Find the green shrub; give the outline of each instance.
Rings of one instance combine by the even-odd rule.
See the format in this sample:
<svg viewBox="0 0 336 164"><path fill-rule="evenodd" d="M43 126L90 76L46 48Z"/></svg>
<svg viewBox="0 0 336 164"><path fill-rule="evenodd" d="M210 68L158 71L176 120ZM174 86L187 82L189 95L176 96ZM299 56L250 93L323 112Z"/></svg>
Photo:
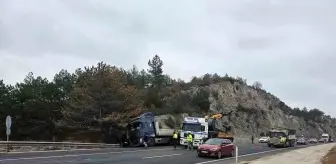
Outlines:
<svg viewBox="0 0 336 164"><path fill-rule="evenodd" d="M203 89L199 89L196 94L192 97L192 104L198 107L201 111L208 112L208 111L210 107L210 103L209 98L210 94L209 91L206 90L202 88Z"/></svg>

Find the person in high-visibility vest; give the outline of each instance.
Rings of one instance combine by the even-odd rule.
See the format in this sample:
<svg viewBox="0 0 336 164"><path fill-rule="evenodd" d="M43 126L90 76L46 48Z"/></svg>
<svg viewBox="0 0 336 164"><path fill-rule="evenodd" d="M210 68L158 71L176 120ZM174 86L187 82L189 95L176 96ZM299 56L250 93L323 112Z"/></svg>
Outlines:
<svg viewBox="0 0 336 164"><path fill-rule="evenodd" d="M188 150L192 150L193 148L193 138L191 133L189 131L189 133L187 137L188 145Z"/></svg>
<svg viewBox="0 0 336 164"><path fill-rule="evenodd" d="M173 132L173 138L172 140L173 144L175 150L176 148L176 147L178 140L178 135L176 131Z"/></svg>

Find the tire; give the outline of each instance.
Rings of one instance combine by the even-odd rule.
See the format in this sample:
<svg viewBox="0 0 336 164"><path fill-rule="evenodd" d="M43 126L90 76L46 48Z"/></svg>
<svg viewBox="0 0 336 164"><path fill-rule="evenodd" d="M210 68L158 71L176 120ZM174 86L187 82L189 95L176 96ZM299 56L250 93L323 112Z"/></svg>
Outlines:
<svg viewBox="0 0 336 164"><path fill-rule="evenodd" d="M148 141L148 147L150 147L155 146L155 142L154 138L149 138Z"/></svg>
<svg viewBox="0 0 336 164"><path fill-rule="evenodd" d="M234 149L232 149L230 156L230 157L234 157Z"/></svg>
<svg viewBox="0 0 336 164"><path fill-rule="evenodd" d="M222 158L222 155L220 150L217 155L217 158L220 159Z"/></svg>
<svg viewBox="0 0 336 164"><path fill-rule="evenodd" d="M268 144L268 147L272 147L271 144Z"/></svg>
<svg viewBox="0 0 336 164"><path fill-rule="evenodd" d="M292 142L292 147L295 147L295 141Z"/></svg>

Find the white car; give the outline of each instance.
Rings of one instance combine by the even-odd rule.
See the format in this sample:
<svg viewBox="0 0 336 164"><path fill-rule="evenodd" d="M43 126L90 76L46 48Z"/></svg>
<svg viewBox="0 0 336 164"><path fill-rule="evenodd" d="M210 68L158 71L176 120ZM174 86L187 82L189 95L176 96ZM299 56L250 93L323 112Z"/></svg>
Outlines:
<svg viewBox="0 0 336 164"><path fill-rule="evenodd" d="M318 141L321 143L327 142L326 141L326 139L322 138Z"/></svg>
<svg viewBox="0 0 336 164"><path fill-rule="evenodd" d="M265 143L269 142L270 138L268 137L262 137L260 138L259 139L259 143Z"/></svg>
<svg viewBox="0 0 336 164"><path fill-rule="evenodd" d="M318 143L318 140L315 138L311 138L309 141L309 143Z"/></svg>

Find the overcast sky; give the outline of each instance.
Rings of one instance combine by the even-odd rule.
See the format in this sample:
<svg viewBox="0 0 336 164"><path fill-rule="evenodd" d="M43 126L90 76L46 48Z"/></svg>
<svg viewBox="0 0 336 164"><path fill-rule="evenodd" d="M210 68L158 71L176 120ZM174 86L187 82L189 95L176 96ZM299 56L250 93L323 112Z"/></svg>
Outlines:
<svg viewBox="0 0 336 164"><path fill-rule="evenodd" d="M77 68L86 65L93 65L100 61L104 61L111 64L128 68L135 64L140 68L146 68L148 59L157 53L164 62L164 72L174 77L189 80L191 76L207 73L218 73L223 75L227 73L232 76L240 76L248 79L248 84L259 80L267 90L280 98L291 106L318 108L336 117L336 79L335 75L336 65L332 66L336 61L336 23L335 0L171 0L167 1L151 0L125 0L121 1L113 0L0 0L0 78L4 79L6 83L14 83L22 80L28 72L47 77L51 79L56 72L63 68L73 71Z"/></svg>

